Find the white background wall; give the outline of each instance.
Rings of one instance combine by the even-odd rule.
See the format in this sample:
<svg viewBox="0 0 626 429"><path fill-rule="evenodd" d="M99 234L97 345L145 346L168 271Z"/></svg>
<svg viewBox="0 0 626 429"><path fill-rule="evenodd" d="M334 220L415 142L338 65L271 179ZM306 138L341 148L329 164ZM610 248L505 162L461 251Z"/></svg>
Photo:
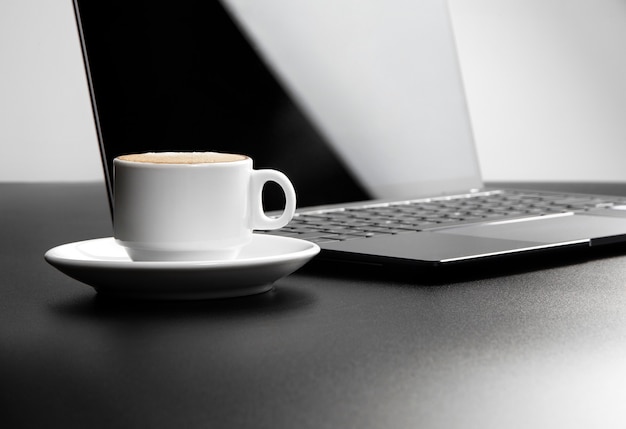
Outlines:
<svg viewBox="0 0 626 429"><path fill-rule="evenodd" d="M103 180L99 158L97 141L93 124L71 0L0 0L0 181L81 180Z"/></svg>
<svg viewBox="0 0 626 429"><path fill-rule="evenodd" d="M463 72L484 176L490 180L545 180L626 181L626 0L450 0Z"/></svg>
<svg viewBox="0 0 626 429"><path fill-rule="evenodd" d="M626 0L450 0L451 9L482 168L486 180L626 181L626 64ZM0 181L48 181L103 180L77 35L70 0L1 0L0 5Z"/></svg>

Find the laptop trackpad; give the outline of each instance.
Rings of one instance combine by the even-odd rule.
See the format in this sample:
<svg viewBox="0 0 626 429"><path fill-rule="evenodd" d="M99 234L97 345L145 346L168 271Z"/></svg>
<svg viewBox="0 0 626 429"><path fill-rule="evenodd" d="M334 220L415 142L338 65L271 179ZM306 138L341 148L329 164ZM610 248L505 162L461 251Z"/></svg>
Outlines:
<svg viewBox="0 0 626 429"><path fill-rule="evenodd" d="M626 240L626 218L572 214L547 217L511 221L507 221L459 227L436 231L437 234L446 234L488 238L529 241L540 243L562 243L604 238L615 238L615 241Z"/></svg>

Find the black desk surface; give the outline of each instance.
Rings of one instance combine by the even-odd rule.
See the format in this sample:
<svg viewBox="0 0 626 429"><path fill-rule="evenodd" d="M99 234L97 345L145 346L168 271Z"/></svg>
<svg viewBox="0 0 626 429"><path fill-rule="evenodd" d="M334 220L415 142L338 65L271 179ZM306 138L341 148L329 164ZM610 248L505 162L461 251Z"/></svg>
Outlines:
<svg viewBox="0 0 626 429"><path fill-rule="evenodd" d="M562 263L509 274L434 285L360 270L332 273L321 267L309 267L277 282L274 292L246 298L184 303L133 303L102 300L92 289L64 276L43 260L44 251L62 243L112 235L103 185L36 185L0 184L0 423L1 427L282 428L397 428L626 427L626 258L623 251L574 264ZM626 194L626 187L615 186L603 189Z"/></svg>

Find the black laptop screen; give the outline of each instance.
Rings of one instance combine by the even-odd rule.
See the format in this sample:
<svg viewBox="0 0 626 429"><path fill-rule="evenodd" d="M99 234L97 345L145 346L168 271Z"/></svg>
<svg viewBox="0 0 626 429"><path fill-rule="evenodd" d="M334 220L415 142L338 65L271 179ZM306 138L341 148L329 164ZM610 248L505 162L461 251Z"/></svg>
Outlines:
<svg viewBox="0 0 626 429"><path fill-rule="evenodd" d="M75 0L75 8L85 56L94 110L109 192L111 192L112 159L121 154L151 151L203 151L208 150L248 154L254 159L256 168L275 168L283 171L292 179L298 193L299 207L364 199L368 196L336 157L323 138L292 101L261 60L218 1L165 1L117 0L101 1ZM265 207L272 210L282 204L281 195L270 192Z"/></svg>

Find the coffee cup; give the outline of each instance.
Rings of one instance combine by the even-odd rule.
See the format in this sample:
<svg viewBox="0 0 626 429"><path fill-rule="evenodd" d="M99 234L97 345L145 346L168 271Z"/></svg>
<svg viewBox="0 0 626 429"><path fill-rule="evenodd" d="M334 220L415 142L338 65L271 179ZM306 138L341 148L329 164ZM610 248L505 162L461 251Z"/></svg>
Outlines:
<svg viewBox="0 0 626 429"><path fill-rule="evenodd" d="M296 204L296 195L292 184L282 172L269 169L254 170L252 159L244 155L209 152L154 152L150 153L123 155L114 159L114 237L117 243L125 248L130 258L135 261L197 261L226 260L236 258L242 248L253 239L253 230L268 230L281 228L289 222L294 215ZM264 186L268 182L276 182L282 189L285 196L285 207L282 213L276 217L270 217L263 211L262 196Z"/></svg>

